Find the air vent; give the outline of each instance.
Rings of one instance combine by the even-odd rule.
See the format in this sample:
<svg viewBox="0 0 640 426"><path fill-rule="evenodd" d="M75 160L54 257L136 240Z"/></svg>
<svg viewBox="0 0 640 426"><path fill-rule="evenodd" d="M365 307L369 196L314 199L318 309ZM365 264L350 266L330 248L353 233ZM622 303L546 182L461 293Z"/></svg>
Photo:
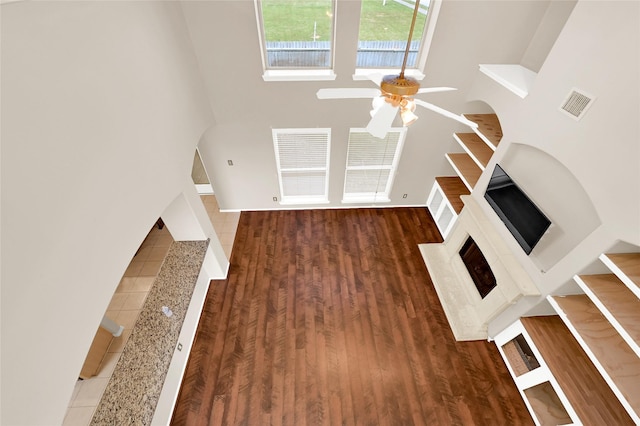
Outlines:
<svg viewBox="0 0 640 426"><path fill-rule="evenodd" d="M586 94L575 89L573 89L567 97L560 108L562 111L576 120L580 120L584 115L587 110L591 105L593 103L594 97Z"/></svg>

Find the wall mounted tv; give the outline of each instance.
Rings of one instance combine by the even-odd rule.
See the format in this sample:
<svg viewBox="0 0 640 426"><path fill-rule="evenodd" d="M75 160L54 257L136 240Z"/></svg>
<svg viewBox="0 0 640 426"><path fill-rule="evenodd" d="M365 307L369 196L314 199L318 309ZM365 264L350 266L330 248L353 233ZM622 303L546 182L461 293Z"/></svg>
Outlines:
<svg viewBox="0 0 640 426"><path fill-rule="evenodd" d="M552 223L507 174L500 166L496 165L485 193L485 198L523 249L528 256Z"/></svg>

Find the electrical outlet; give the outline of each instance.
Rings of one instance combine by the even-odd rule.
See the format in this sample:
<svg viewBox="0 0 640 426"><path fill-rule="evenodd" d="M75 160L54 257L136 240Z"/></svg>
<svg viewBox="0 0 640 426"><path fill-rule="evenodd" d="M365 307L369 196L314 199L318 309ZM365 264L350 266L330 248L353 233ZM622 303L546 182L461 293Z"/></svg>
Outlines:
<svg viewBox="0 0 640 426"><path fill-rule="evenodd" d="M278 198L277 197L273 197L273 201L276 202L278 201Z"/></svg>
<svg viewBox="0 0 640 426"><path fill-rule="evenodd" d="M232 160L228 160L228 164L229 166L233 166L233 161Z"/></svg>
<svg viewBox="0 0 640 426"><path fill-rule="evenodd" d="M404 193L406 194L403 194L402 198L405 199L406 199L408 194Z"/></svg>

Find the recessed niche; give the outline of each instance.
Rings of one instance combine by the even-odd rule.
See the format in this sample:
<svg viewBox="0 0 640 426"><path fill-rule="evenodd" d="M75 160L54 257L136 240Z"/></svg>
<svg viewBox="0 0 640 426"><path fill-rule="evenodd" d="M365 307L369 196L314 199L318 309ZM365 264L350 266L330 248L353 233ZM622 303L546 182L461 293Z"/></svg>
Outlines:
<svg viewBox="0 0 640 426"><path fill-rule="evenodd" d="M516 376L520 376L541 366L540 365L523 335L520 334L502 346L502 349L506 357Z"/></svg>
<svg viewBox="0 0 640 426"><path fill-rule="evenodd" d="M540 384L524 390L524 392L530 404L537 419L541 425L555 425L572 424L574 423L564 407L557 394L549 382L544 382Z"/></svg>

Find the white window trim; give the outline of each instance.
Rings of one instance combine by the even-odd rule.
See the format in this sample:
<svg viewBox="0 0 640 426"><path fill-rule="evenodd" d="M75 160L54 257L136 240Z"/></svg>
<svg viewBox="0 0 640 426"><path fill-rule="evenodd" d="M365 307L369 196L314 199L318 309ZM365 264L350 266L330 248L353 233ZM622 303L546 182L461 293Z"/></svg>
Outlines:
<svg viewBox="0 0 640 426"><path fill-rule="evenodd" d="M436 25L441 7L442 0L431 0L429 7L429 11L425 28L421 42L419 55L417 59L417 63L415 68L406 68L405 75L415 78L417 80L423 80L425 76L424 71L429 51L432 43ZM395 75L399 73L399 68L355 68L353 76L353 80L367 80L367 76L372 74Z"/></svg>
<svg viewBox="0 0 640 426"><path fill-rule="evenodd" d="M260 0L254 0L256 19L262 64L263 66L263 80L267 82L272 81L319 81L336 80L336 75L333 69L335 66L335 56L337 13L338 8L337 0L332 0L333 12L331 58L331 68L309 68L299 69L293 68L271 69L267 67L266 44L263 32L264 28L262 16Z"/></svg>
<svg viewBox="0 0 640 426"><path fill-rule="evenodd" d="M389 132L400 132L398 142L391 166L381 166L377 167L371 166L345 166L345 179L343 189L343 197L341 201L344 204L369 203L382 203L391 202L390 196L402 151L406 137L407 127L402 127L398 128L391 128ZM345 194L347 170L366 170L381 170L379 169L389 170L389 176L384 193L371 193ZM366 128L351 128L349 132L367 132ZM348 163L348 152L346 160Z"/></svg>
<svg viewBox="0 0 640 426"><path fill-rule="evenodd" d="M279 205L324 204L329 203L328 194L329 182L329 178L331 139L331 128L288 128L284 129L272 129L272 136L274 148L280 193ZM282 179L282 174L283 170L280 164L280 156L278 153L277 134L288 133L292 134L303 133L307 134L312 133L327 135L327 147L325 167L321 168L312 168L286 169L287 172L292 172L305 170L310 171L314 170L319 171L325 171L324 195L315 196L285 196Z"/></svg>
<svg viewBox="0 0 640 426"><path fill-rule="evenodd" d="M334 80L336 79L336 75L332 69L284 69L280 70L270 69L265 69L262 77L264 81L317 81Z"/></svg>

